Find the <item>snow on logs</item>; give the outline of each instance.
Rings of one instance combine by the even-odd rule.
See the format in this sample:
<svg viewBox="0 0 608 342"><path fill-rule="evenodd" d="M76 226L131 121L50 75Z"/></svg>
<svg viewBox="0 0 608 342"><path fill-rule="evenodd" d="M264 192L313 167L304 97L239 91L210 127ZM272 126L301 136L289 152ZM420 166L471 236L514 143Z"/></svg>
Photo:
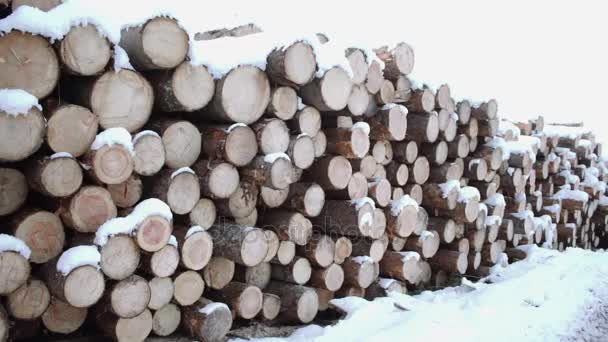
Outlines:
<svg viewBox="0 0 608 342"><path fill-rule="evenodd" d="M69 28L52 47L44 37L10 31L0 38L0 69L3 75L0 86L0 108L0 215L7 218L7 234L0 234L0 295L6 296L6 312L0 310L0 325L12 319L38 319L51 332L69 335L83 324L90 306L101 332L118 340L143 339L151 332L163 337L177 331L204 340L221 340L232 327L233 319L273 321L296 324L312 322L318 311L332 310L329 300L353 294L371 299L423 285L443 285L450 274L479 277L493 266L526 258L520 245L533 244L561 249L571 246L602 249L607 243L608 204L601 144L584 128L544 124L542 117L526 122L500 121L496 100L481 102L455 99L447 83L435 89L409 78L414 64L413 49L405 42L372 50L339 47L332 41L320 43L317 38L269 40L264 33L190 41L188 29L175 18L157 17L125 27L118 41L93 24ZM116 60L116 71L107 69L112 47L117 60L126 51L133 69ZM243 54L227 55L225 47L242 49ZM31 278L31 263L35 265L39 279Z"/></svg>

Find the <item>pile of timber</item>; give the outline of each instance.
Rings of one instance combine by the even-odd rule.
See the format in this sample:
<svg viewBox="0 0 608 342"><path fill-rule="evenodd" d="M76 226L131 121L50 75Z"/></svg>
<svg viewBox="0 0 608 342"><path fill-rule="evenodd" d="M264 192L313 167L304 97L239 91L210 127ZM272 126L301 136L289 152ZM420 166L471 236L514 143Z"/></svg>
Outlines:
<svg viewBox="0 0 608 342"><path fill-rule="evenodd" d="M155 18L142 25L124 30L121 43L136 70L112 70L110 44L92 25L76 27L52 46L44 37L14 31L0 37L0 88L22 89L39 99L43 110L33 107L21 116L0 111L0 296L0 340L76 334L92 327L119 341L141 341L151 334L164 337L178 332L205 341L221 340L233 327L254 320L283 324L311 323L319 311L330 310L330 299L356 295L370 300L390 293L443 286L452 274L477 278L488 275L491 267L526 258L522 245L532 244L561 249L571 246L595 249L608 243L605 166L601 160L601 145L583 128L544 124L542 117L526 122L500 121L495 99L478 103L452 98L448 84L434 89L408 79L414 63L412 47L404 43L374 50L375 57L355 48L345 51L352 73L334 65L319 76L315 50L305 41L277 47L267 58L265 71L253 65L238 65L216 80L206 67L187 62L188 36L171 18Z"/></svg>

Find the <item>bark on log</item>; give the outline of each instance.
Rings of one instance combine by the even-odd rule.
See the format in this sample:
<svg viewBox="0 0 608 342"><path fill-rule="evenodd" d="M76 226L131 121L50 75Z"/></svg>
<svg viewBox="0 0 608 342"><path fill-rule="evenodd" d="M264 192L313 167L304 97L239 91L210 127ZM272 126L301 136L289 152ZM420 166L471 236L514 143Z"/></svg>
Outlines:
<svg viewBox="0 0 608 342"><path fill-rule="evenodd" d="M306 283L310 280L312 269L309 260L305 258L301 257L295 257L288 263L283 265L273 264L271 266L271 277L272 279L301 285Z"/></svg>
<svg viewBox="0 0 608 342"><path fill-rule="evenodd" d="M326 232L338 233L342 235L353 236L369 236L371 232L373 223L374 209L370 204L366 203L359 206L349 201L328 200L325 204L319 216L311 219L312 223L316 226L318 226Z"/></svg>
<svg viewBox="0 0 608 342"><path fill-rule="evenodd" d="M279 320L284 322L301 323L308 323L312 321L317 314L319 301L316 292L310 288L302 286L285 284L280 282L272 281L267 288L267 292L277 295L281 298L281 308L279 316Z"/></svg>
<svg viewBox="0 0 608 342"><path fill-rule="evenodd" d="M370 138L373 140L381 140L400 141L404 139L406 135L407 125L407 110L405 107L398 105L390 105L382 108L373 116L369 118L367 122L369 123L371 129L370 132Z"/></svg>
<svg viewBox="0 0 608 342"><path fill-rule="evenodd" d="M363 158L368 153L370 146L369 136L365 130L353 126L350 128L330 128L324 129L327 141L326 151L332 154L340 155L350 159L356 159Z"/></svg>
<svg viewBox="0 0 608 342"><path fill-rule="evenodd" d="M282 157L279 157L275 159L258 156L248 165L239 169L241 178L253 181L255 184L262 185L278 190L286 189L293 181L293 166L289 160Z"/></svg>
<svg viewBox="0 0 608 342"><path fill-rule="evenodd" d="M428 261L432 266L450 273L457 273L464 274L468 267L468 259L467 254L453 251L443 250L438 250L434 257Z"/></svg>
<svg viewBox="0 0 608 342"><path fill-rule="evenodd" d="M439 234L435 231L424 231L420 236L416 237L410 237L406 240L405 249L409 251L414 251L426 258L432 258L437 252L439 248L440 240Z"/></svg>
<svg viewBox="0 0 608 342"><path fill-rule="evenodd" d="M233 320L231 311L227 306L219 303L215 303L205 298L200 298L197 302L190 306L182 308L181 330L188 334L189 336L197 338L203 341L219 341L223 340L231 328Z"/></svg>
<svg viewBox="0 0 608 342"><path fill-rule="evenodd" d="M415 284L419 278L421 273L421 269L419 260L419 256L417 253L407 252L386 252L380 263L380 275L386 277L398 279L402 281L406 281L411 284Z"/></svg>
<svg viewBox="0 0 608 342"><path fill-rule="evenodd" d="M164 169L152 178L147 179L145 186L147 193L147 197L152 198L157 198L166 203L175 214L189 214L200 199L200 187L199 178L195 174L188 172L177 172L171 169Z"/></svg>
<svg viewBox="0 0 608 342"><path fill-rule="evenodd" d="M57 57L52 47L46 39L42 37L16 31L11 31L0 38L0 58L4 61L0 66L0 73L4 76L0 81L0 88L15 89L22 89L40 99L45 97L50 94L55 87L59 78L59 67Z"/></svg>
<svg viewBox="0 0 608 342"><path fill-rule="evenodd" d="M435 97L430 90L425 88L426 89L417 89L413 90L410 98L405 104L409 112L416 113L431 113L435 106Z"/></svg>
<svg viewBox="0 0 608 342"><path fill-rule="evenodd" d="M266 72L272 83L286 86L295 87L301 86L306 84L313 80L316 69L316 58L312 47L306 42L300 41L294 43L287 47L276 48L267 56L267 63Z"/></svg>
<svg viewBox="0 0 608 342"><path fill-rule="evenodd" d="M407 142L399 142L393 143L393 154L395 160L404 163L411 164L415 161L418 156L419 151L417 143L414 141Z"/></svg>
<svg viewBox="0 0 608 342"><path fill-rule="evenodd" d="M377 267L371 259L354 257L356 258L347 258L342 265L344 272L344 284L346 285L363 288L368 288L376 279L376 267Z"/></svg>
<svg viewBox="0 0 608 342"><path fill-rule="evenodd" d="M99 123L98 117L86 108L77 105L65 104L54 109L48 113L46 140L50 148L55 152L67 152L75 157L79 157L87 152L95 138L98 129Z"/></svg>
<svg viewBox="0 0 608 342"><path fill-rule="evenodd" d="M412 72L414 64L414 52L411 46L403 42L401 42L388 52L386 48L381 51L376 51L377 56L385 63L384 76L388 79L394 81L401 75L407 75Z"/></svg>
<svg viewBox="0 0 608 342"><path fill-rule="evenodd" d="M325 203L325 193L322 187L315 183L295 183L290 185L286 201L282 206L287 209L295 210L308 217L315 217L319 215Z"/></svg>
<svg viewBox="0 0 608 342"><path fill-rule="evenodd" d="M128 55L132 65L139 70L170 69L175 67L184 61L189 47L187 34L178 24L176 20L164 17L156 17L139 26L130 27L122 30L121 35L120 46L124 48Z"/></svg>
<svg viewBox="0 0 608 342"><path fill-rule="evenodd" d="M266 256L268 249L268 244L264 233L261 229L243 226L236 224L225 223L215 225L210 228L209 233L214 237L213 250L213 254L217 256L223 256L239 264L247 266L253 266L258 264L263 261Z"/></svg>
<svg viewBox="0 0 608 342"><path fill-rule="evenodd" d="M312 234L312 223L301 214L296 212L280 211L272 211L264 215L259 221L261 227L272 230L276 233L280 240L290 240L297 244L302 246L307 244Z"/></svg>
<svg viewBox="0 0 608 342"><path fill-rule="evenodd" d="M227 304L235 314L235 316L245 319L252 319L259 313L262 308L263 295L260 289L254 286L234 281L230 283L220 291L210 291L205 295L210 299Z"/></svg>

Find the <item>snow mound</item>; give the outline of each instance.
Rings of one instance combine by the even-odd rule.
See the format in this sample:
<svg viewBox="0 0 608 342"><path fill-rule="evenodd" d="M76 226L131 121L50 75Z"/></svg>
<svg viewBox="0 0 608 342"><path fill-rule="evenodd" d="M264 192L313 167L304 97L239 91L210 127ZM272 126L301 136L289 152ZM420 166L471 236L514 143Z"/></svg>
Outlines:
<svg viewBox="0 0 608 342"><path fill-rule="evenodd" d="M70 248L61 254L56 266L57 271L62 273L63 275L67 275L75 269L79 267L88 265L100 269L100 264L101 257L97 247L95 246L78 246Z"/></svg>
<svg viewBox="0 0 608 342"><path fill-rule="evenodd" d="M25 91L20 89L0 89L0 111L4 112L11 116L25 115L29 112L31 108L35 107L39 110L42 110L42 106L38 103L38 99L36 97Z"/></svg>
<svg viewBox="0 0 608 342"><path fill-rule="evenodd" d="M131 155L135 155L134 154L133 144L131 135L125 128L121 127L116 127L112 128L108 128L97 135L91 146L91 150L97 150L105 146L111 146L116 144L124 146L130 153Z"/></svg>
<svg viewBox="0 0 608 342"><path fill-rule="evenodd" d="M16 252L22 255L24 258L29 259L31 253L31 249L21 240L11 235L5 234L0 234L0 253L8 251Z"/></svg>

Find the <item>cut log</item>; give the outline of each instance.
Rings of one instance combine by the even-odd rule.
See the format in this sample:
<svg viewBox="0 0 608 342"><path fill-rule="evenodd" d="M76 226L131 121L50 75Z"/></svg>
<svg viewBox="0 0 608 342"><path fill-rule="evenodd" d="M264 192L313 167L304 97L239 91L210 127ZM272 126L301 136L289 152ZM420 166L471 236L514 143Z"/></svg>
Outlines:
<svg viewBox="0 0 608 342"><path fill-rule="evenodd" d="M315 217L319 215L325 203L325 193L322 187L315 183L295 183L290 185L286 202L282 205L287 209L295 210L308 217Z"/></svg>
<svg viewBox="0 0 608 342"><path fill-rule="evenodd" d="M418 184L408 184L403 188L406 195L407 194L408 195L413 199L420 205L422 204L423 196L423 192L422 187Z"/></svg>
<svg viewBox="0 0 608 342"><path fill-rule="evenodd" d="M324 268L333 263L335 248L335 243L328 235L315 234L305 246L300 246L295 249L298 255L306 257L310 262L313 265Z"/></svg>
<svg viewBox="0 0 608 342"><path fill-rule="evenodd" d="M431 265L431 266L449 273L457 273L464 274L468 267L468 259L467 254L453 251L445 250L438 250L434 257L428 261Z"/></svg>
<svg viewBox="0 0 608 342"><path fill-rule="evenodd" d="M421 149L421 153L428 158L429 162L435 165L441 165L445 163L448 157L448 144L444 141L440 141L434 144L426 143L422 143L420 147Z"/></svg>
<svg viewBox="0 0 608 342"><path fill-rule="evenodd" d="M464 159L465 164L464 171L464 176L468 178L480 181L485 180L488 170L487 165L484 159L480 159L468 157Z"/></svg>
<svg viewBox="0 0 608 342"><path fill-rule="evenodd" d="M467 100L463 100L459 102L458 101L456 110L459 119L458 122L461 125L466 125L469 121L471 114L471 105L469 101Z"/></svg>
<svg viewBox="0 0 608 342"><path fill-rule="evenodd" d="M351 80L355 85L360 85L365 81L367 77L368 69L367 57L364 51L360 49L356 48L350 48L345 51L345 55L349 62L349 64L353 73Z"/></svg>
<svg viewBox="0 0 608 342"><path fill-rule="evenodd" d="M401 282L397 280L393 279L384 278L380 278L380 279L371 284L365 291L365 299L372 300L379 297L387 297L390 292L393 292L405 294L407 293L407 287Z"/></svg>
<svg viewBox="0 0 608 342"><path fill-rule="evenodd" d="M320 131L322 122L320 113L317 109L311 106L306 106L298 111L292 120L287 123L289 127L292 134L300 134L304 133L312 137L316 137Z"/></svg>
<svg viewBox="0 0 608 342"><path fill-rule="evenodd" d="M180 258L178 248L170 244L168 244L151 254L144 254L141 267L146 270L150 274L152 274L158 277L168 277L174 274L179 264Z"/></svg>
<svg viewBox="0 0 608 342"><path fill-rule="evenodd" d="M205 298L200 298L197 302L190 306L182 308L181 330L188 334L189 336L197 338L203 341L222 341L228 333L232 325L233 320L231 311L225 304L219 303L215 303Z"/></svg>
<svg viewBox="0 0 608 342"><path fill-rule="evenodd" d="M330 291L337 291L342 285L344 281L344 273L343 268L336 264L332 264L326 268L317 268L313 269L311 274L310 285L316 288L324 289Z"/></svg>
<svg viewBox="0 0 608 342"><path fill-rule="evenodd" d="M88 310L87 308L77 308L52 296L49 306L43 314L41 319L44 326L47 329L51 332L61 334L69 334L80 328L83 324L87 316Z"/></svg>
<svg viewBox="0 0 608 342"><path fill-rule="evenodd" d="M214 246L212 237L208 232L199 230L195 227L188 229L183 228L175 229L174 233L177 239L181 257L180 261L182 266L188 269L197 271L200 270L207 265L211 258Z"/></svg>
<svg viewBox="0 0 608 342"><path fill-rule="evenodd" d="M277 234L270 230L265 230L264 232L265 236L268 246L268 251L263 261L267 263L274 259L277 254L278 254L281 243L281 242L278 237Z"/></svg>
<svg viewBox="0 0 608 342"><path fill-rule="evenodd" d="M273 83L282 85L295 87L304 85L313 80L316 69L316 58L312 47L307 43L300 41L294 43L287 47L276 48L267 57L267 63L266 72Z"/></svg>
<svg viewBox="0 0 608 342"><path fill-rule="evenodd" d="M50 302L50 295L47 287L42 281L35 279L31 279L7 296L7 309L11 316L17 319L24 320L32 320L41 317L46 310Z"/></svg>
<svg viewBox="0 0 608 342"><path fill-rule="evenodd" d="M438 234L442 243L446 243L448 244L455 240L456 234L456 225L454 221L450 219L447 219L435 217L429 217L427 229L430 231L436 231Z"/></svg>
<svg viewBox="0 0 608 342"><path fill-rule="evenodd" d="M423 89L417 89L413 90L411 96L405 105L410 113L431 113L435 106L435 97L429 89L425 88Z"/></svg>
<svg viewBox="0 0 608 342"><path fill-rule="evenodd" d="M73 74L84 76L89 76L99 74L107 65L111 56L110 44L106 38L101 35L95 26L89 24L84 26L73 26L59 43L58 50L59 57L66 71Z"/></svg>
<svg viewBox="0 0 608 342"><path fill-rule="evenodd" d="M471 108L471 115L476 118L482 120L491 120L496 118L498 109L498 105L495 99L490 100L482 103L478 106Z"/></svg>
<svg viewBox="0 0 608 342"><path fill-rule="evenodd" d="M368 188L369 196L375 201L378 206L382 207L386 207L390 203L392 191L391 186L389 181L385 179L381 179L376 181L368 183Z"/></svg>
<svg viewBox="0 0 608 342"><path fill-rule="evenodd" d="M409 113L407 116L407 127L406 138L419 142L435 142L439 135L439 125L438 118L436 113L425 114Z"/></svg>
<svg viewBox="0 0 608 342"><path fill-rule="evenodd" d="M64 226L58 216L50 212L34 209L24 209L13 218L13 228L14 236L24 242L31 250L30 261L37 264L45 263L58 255L62 252L65 242Z"/></svg>
<svg viewBox="0 0 608 342"><path fill-rule="evenodd" d="M96 181L106 184L118 184L126 181L133 171L134 165L132 155L126 147L117 144L105 145L100 148L95 150L91 149L84 155L83 160L89 175Z"/></svg>
<svg viewBox="0 0 608 342"><path fill-rule="evenodd" d="M187 34L178 24L176 20L164 17L158 17L150 20L142 25L126 28L121 31L121 39L119 45L124 48L128 55L131 64L139 70L168 69L174 68L184 61L189 47Z"/></svg>
<svg viewBox="0 0 608 342"><path fill-rule="evenodd" d="M261 227L274 231L280 240L288 240L292 241L298 245L303 246L307 244L311 237L312 233L312 223L300 213L278 210L276 211L271 211L264 215L259 221Z"/></svg>
<svg viewBox="0 0 608 342"><path fill-rule="evenodd" d="M375 94L375 99L378 104L382 104L384 105L393 103L394 99L395 89L393 83L388 80L383 80L381 84L380 90Z"/></svg>
<svg viewBox="0 0 608 342"><path fill-rule="evenodd" d="M289 130L285 122L279 119L265 119L259 121L252 125L252 128L256 134L257 142L262 153L265 154L279 153L286 152L289 146Z"/></svg>
<svg viewBox="0 0 608 342"><path fill-rule="evenodd" d="M197 272L189 270L181 273L174 278L174 300L181 306L186 306L194 304L202 295L205 288L205 284L201 276Z"/></svg>
<svg viewBox="0 0 608 342"><path fill-rule="evenodd" d="M460 134L452 141L448 145L448 158L463 158L467 157L470 151L470 142L468 136L464 134Z"/></svg>
<svg viewBox="0 0 608 342"><path fill-rule="evenodd" d="M249 65L241 65L231 70L216 82L215 94L206 114L209 118L219 122L251 124L256 121L262 116L270 101L270 86L266 74L257 67ZM244 93L243 89L248 89Z"/></svg>
<svg viewBox="0 0 608 342"><path fill-rule="evenodd" d="M276 155L272 155L269 157L258 156L248 165L239 169L241 178L250 180L259 185L263 185L277 190L286 189L293 181L293 175L294 171L290 160L286 159L286 156Z"/></svg>
<svg viewBox="0 0 608 342"><path fill-rule="evenodd" d="M312 289L304 286L292 285L274 281L272 281L267 288L267 292L277 295L281 298L281 308L279 316L279 320L284 322L301 323L308 323L312 321L317 314L319 301L316 292Z"/></svg>
<svg viewBox="0 0 608 342"><path fill-rule="evenodd" d="M351 256L356 257L363 257L368 256L375 262L379 262L383 257L388 247L389 242L387 237L384 236L379 239L372 240L370 239L362 239L357 243L352 245L352 249Z"/></svg>
<svg viewBox="0 0 608 342"><path fill-rule="evenodd" d="M133 163L133 171L138 174L144 176L151 176L159 172L165 163L166 161L165 149L162 138L159 135L152 131L143 131L135 136L132 141L134 150Z"/></svg>
<svg viewBox="0 0 608 342"><path fill-rule="evenodd" d="M366 130L360 127L354 127L348 128L328 128L323 130L326 135L327 143L326 151L332 154L336 154L346 157L344 158L354 159L363 158L368 152L370 148L370 144L369 137Z"/></svg>
<svg viewBox="0 0 608 342"><path fill-rule="evenodd" d="M286 265L290 263L294 259L296 246L294 242L286 240L287 241L280 241L278 250L275 257L271 260L273 263L277 263L281 265Z"/></svg>
<svg viewBox="0 0 608 342"><path fill-rule="evenodd" d="M431 183L423 184L423 189L424 195L422 201L423 205L428 208L439 208L443 209L452 210L456 207L459 195L459 191L456 187L446 188L443 187L442 184Z"/></svg>
<svg viewBox="0 0 608 342"><path fill-rule="evenodd" d="M104 274L111 279L120 280L127 278L134 273L138 266L140 261L140 250L133 238L127 235L116 235L109 238L105 245L102 246L100 253L101 254L100 263L101 269Z"/></svg>
<svg viewBox="0 0 608 342"><path fill-rule="evenodd" d="M99 123L97 116L87 109L87 108L75 105L62 105L51 111L48 115L46 138L49 146L54 152L67 152L77 158L87 152L97 133Z"/></svg>
<svg viewBox="0 0 608 342"><path fill-rule="evenodd" d="M356 116L360 116L366 113L366 112L370 106L370 102L373 102L373 99L368 92L366 87L362 84L358 85L353 85L351 93L348 100L347 108L351 115Z"/></svg>
<svg viewBox="0 0 608 342"><path fill-rule="evenodd" d="M381 87L384 80L383 74L382 72L382 68L378 62L374 60L372 60L368 68L367 77L365 85L368 91L371 95L375 94L379 92Z"/></svg>
<svg viewBox="0 0 608 342"><path fill-rule="evenodd" d="M227 161L238 167L248 164L256 156L258 149L258 145L256 140L256 136L252 129L246 126L235 124L231 126L207 126L201 128L203 151L206 156L210 159L219 159Z"/></svg>
<svg viewBox="0 0 608 342"><path fill-rule="evenodd" d="M19 209L27 199L28 189L26 178L19 170L10 168L0 168L0 216L11 214Z"/></svg>
<svg viewBox="0 0 608 342"><path fill-rule="evenodd" d="M212 226L215 221L216 217L216 208L214 203L212 200L205 198L201 198L196 204L189 214L189 219L192 225L196 225L201 226L202 229L207 229Z"/></svg>
<svg viewBox="0 0 608 342"><path fill-rule="evenodd" d="M266 111L266 113L277 118L285 121L289 120L293 118L298 108L298 98L295 90L289 87L283 86L272 89L270 102Z"/></svg>
<svg viewBox="0 0 608 342"><path fill-rule="evenodd" d="M153 277L148 283L150 290L151 295L150 300L148 304L148 308L152 310L157 310L161 309L165 305L169 304L174 294L174 287L173 280L168 277Z"/></svg>
<svg viewBox="0 0 608 342"><path fill-rule="evenodd" d="M0 110L0 161L11 162L24 160L38 150L42 143L45 133L45 119L37 108L33 107L24 115L12 115ZM1 40L4 37L0 37L0 58L2 58L2 45Z"/></svg>
<svg viewBox="0 0 608 342"><path fill-rule="evenodd" d="M432 258L437 252L439 248L440 240L439 234L435 231L423 231L419 237L410 237L406 240L405 249L409 251L414 251L426 258Z"/></svg>
<svg viewBox="0 0 608 342"><path fill-rule="evenodd" d="M121 318L113 314L109 311L98 311L95 320L98 328L107 336L118 341L144 341L152 330L153 319L150 311L146 309L140 314L132 318Z"/></svg>
<svg viewBox="0 0 608 342"><path fill-rule="evenodd" d="M414 163L418 156L418 144L414 141L410 141L408 142L401 142L393 143L393 151L394 159L400 162L410 164Z"/></svg>
<svg viewBox="0 0 608 342"><path fill-rule="evenodd" d="M289 146L287 152L288 155L293 162L296 167L300 169L306 169L310 167L313 163L315 159L315 148L313 139L307 135L301 135L297 136L291 136Z"/></svg>
<svg viewBox="0 0 608 342"><path fill-rule="evenodd" d="M380 274L385 277L395 278L413 284L417 282L422 271L420 265L419 258L420 256L414 252L386 252L380 263Z"/></svg>
<svg viewBox="0 0 608 342"><path fill-rule="evenodd" d="M146 180L145 188L147 192L147 197L157 198L166 203L175 214L189 214L200 199L200 187L199 178L194 173L188 172L181 172L180 170L164 169L152 178Z"/></svg>
<svg viewBox="0 0 608 342"><path fill-rule="evenodd" d="M454 210L447 210L439 208L434 209L436 216L452 218L456 223L469 223L474 222L477 218L479 211L479 203L476 201L470 200L466 202L458 202Z"/></svg>
<svg viewBox="0 0 608 342"><path fill-rule="evenodd" d="M416 227L417 221L417 215L418 209L415 203L408 202L407 198L401 198L391 203L391 207L386 209L387 226L386 224L387 231L390 236L407 237L413 233Z"/></svg>
<svg viewBox="0 0 608 342"><path fill-rule="evenodd" d="M341 156L326 156L316 161L309 169L304 172L303 177L303 181L313 181L320 185L323 189L330 190L339 190L347 188L349 180L352 174L352 168L348 160Z"/></svg>
<svg viewBox="0 0 608 342"><path fill-rule="evenodd" d="M27 259L18 253L10 251L0 252L0 274L3 274L0 278L0 295L7 295L14 291L26 282L30 275L30 264Z"/></svg>
<svg viewBox="0 0 608 342"><path fill-rule="evenodd" d="M257 317L258 319L267 320L274 320L279 314L281 306L281 300L279 296L273 294L267 293L263 293L263 297L262 308L260 312Z"/></svg>
<svg viewBox="0 0 608 342"><path fill-rule="evenodd" d="M281 206L287 199L291 186L285 189L277 190L265 186L261 186L260 191L260 201L259 205L262 207L264 206L270 208L277 208Z"/></svg>
<svg viewBox="0 0 608 342"><path fill-rule="evenodd" d="M113 127L124 127L131 133L140 129L149 119L153 105L154 99L153 89L147 80L137 72L122 68L119 72L108 71L98 78L77 79L71 80L62 85L66 87L65 92L79 104L86 106L98 116L100 126L105 129Z"/></svg>
<svg viewBox="0 0 608 342"><path fill-rule="evenodd" d="M96 303L103 295L105 288L105 282L102 273L92 266L87 265L78 267L74 269L66 275L64 275L56 269L56 258L54 260L45 264L42 271L43 277L48 288L51 294L61 300L65 301L69 304L76 307L83 308L89 307Z"/></svg>
<svg viewBox="0 0 608 342"><path fill-rule="evenodd" d="M203 275L206 286L212 289L219 290L223 288L232 281L235 274L235 263L229 259L222 257L213 257L206 266L203 271Z"/></svg>
<svg viewBox="0 0 608 342"><path fill-rule="evenodd" d="M4 76L0 82L0 88L17 89L22 89L40 99L45 97L50 94L55 87L59 77L59 67L57 57L52 47L46 39L40 36L15 31L11 31L0 38L0 58L4 61L0 66L0 73Z"/></svg>
<svg viewBox="0 0 608 342"><path fill-rule="evenodd" d="M390 183L395 186L403 186L406 184L409 177L409 170L406 164L400 164L394 161L386 165L387 178Z"/></svg>
<svg viewBox="0 0 608 342"><path fill-rule="evenodd" d="M163 144L165 149L165 164L171 168L178 168L190 166L197 160L200 154L202 141L198 128L188 121L170 120L164 120L153 121L149 124L149 128L161 135Z"/></svg>
<svg viewBox="0 0 608 342"><path fill-rule="evenodd" d="M214 83L213 78L205 66L195 66L188 62L182 62L173 70L163 70L148 74L150 81L154 88L156 108L163 112L192 112L201 109L207 105L212 98L214 91Z"/></svg>
<svg viewBox="0 0 608 342"><path fill-rule="evenodd" d="M236 191L239 184L239 175L236 167L229 163L218 161L220 160L200 160L192 166L192 167L199 180L202 195L213 199L218 198L228 198Z"/></svg>
<svg viewBox="0 0 608 342"><path fill-rule="evenodd" d="M143 278L137 275L133 275L108 287L101 304L111 311L114 314L122 318L132 318L137 316L146 310L151 298L151 292L147 281Z"/></svg>
<svg viewBox="0 0 608 342"><path fill-rule="evenodd" d="M319 158L323 155L324 155L326 150L327 144L327 139L325 133L321 131L320 131L313 137L313 141L315 150L315 158Z"/></svg>
<svg viewBox="0 0 608 342"><path fill-rule="evenodd" d="M255 266L247 267L240 265L236 264L235 275L234 280L243 283L254 286L260 289L264 289L271 279L271 275L272 271L271 264L267 262L263 262Z"/></svg>
<svg viewBox="0 0 608 342"><path fill-rule="evenodd" d="M178 327L181 320L181 312L178 306L174 304L169 303L158 310L154 312L152 322L152 332L158 336L168 336L177 330Z"/></svg>
<svg viewBox="0 0 608 342"><path fill-rule="evenodd" d="M271 265L271 278L273 279L291 283L299 284L301 285L306 283L310 280L312 269L310 263L306 258L300 257L295 257L288 263L284 265L280 265L274 264Z"/></svg>
<svg viewBox="0 0 608 342"><path fill-rule="evenodd" d="M372 229L374 212L374 208L370 203L366 203L362 200L357 200L356 204L350 201L328 200L325 204L319 216L311 219L312 223L322 229L327 233L338 233L342 235L353 236L369 236Z"/></svg>
<svg viewBox="0 0 608 342"><path fill-rule="evenodd" d="M350 239L346 237L338 237L335 241L334 263L342 265L347 258L351 256L352 250L352 243Z"/></svg>
<svg viewBox="0 0 608 342"><path fill-rule="evenodd" d="M236 218L244 218L251 214L255 209L258 196L258 187L249 181L241 181L237 190L228 200L218 200L214 201L218 215Z"/></svg>
<svg viewBox="0 0 608 342"><path fill-rule="evenodd" d="M209 230L209 233L214 236L213 255L222 256L242 265L249 266L253 266L258 264L263 261L266 256L268 249L268 245L263 230L256 228L243 226L236 224L225 223L212 226Z"/></svg>
<svg viewBox="0 0 608 342"><path fill-rule="evenodd" d="M414 52L411 46L403 42L399 42L394 48L389 51L386 49L382 49L382 51L376 51L377 56L385 63L384 76L388 79L394 81L401 75L407 75L412 72L414 64Z"/></svg>
<svg viewBox="0 0 608 342"><path fill-rule="evenodd" d="M336 111L344 109L347 105L348 99L352 89L352 85L350 78L344 70L338 67L334 67L326 71L322 78L315 78L309 83L303 86L300 90L300 94L305 104L311 105L323 111Z"/></svg>
<svg viewBox="0 0 608 342"><path fill-rule="evenodd" d="M109 184L107 188L116 206L120 208L127 208L135 206L140 200L142 196L143 192L143 184L140 177L133 173L127 180L121 183L117 184Z"/></svg>
<svg viewBox="0 0 608 342"><path fill-rule="evenodd" d="M408 177L408 183L423 184L428 180L430 173L430 165L427 158L423 156L419 156L413 164L409 166L409 174L412 177Z"/></svg>
<svg viewBox="0 0 608 342"><path fill-rule="evenodd" d="M367 288L375 281L376 273L374 262L370 259L363 257L356 257L352 258L347 258L341 267L344 269L344 284L356 287Z"/></svg>
<svg viewBox="0 0 608 342"><path fill-rule="evenodd" d="M254 286L234 281L230 283L220 291L211 291L205 294L207 297L215 301L222 302L228 305L237 317L245 319L252 319L259 313L262 308L263 295L260 289Z"/></svg>

